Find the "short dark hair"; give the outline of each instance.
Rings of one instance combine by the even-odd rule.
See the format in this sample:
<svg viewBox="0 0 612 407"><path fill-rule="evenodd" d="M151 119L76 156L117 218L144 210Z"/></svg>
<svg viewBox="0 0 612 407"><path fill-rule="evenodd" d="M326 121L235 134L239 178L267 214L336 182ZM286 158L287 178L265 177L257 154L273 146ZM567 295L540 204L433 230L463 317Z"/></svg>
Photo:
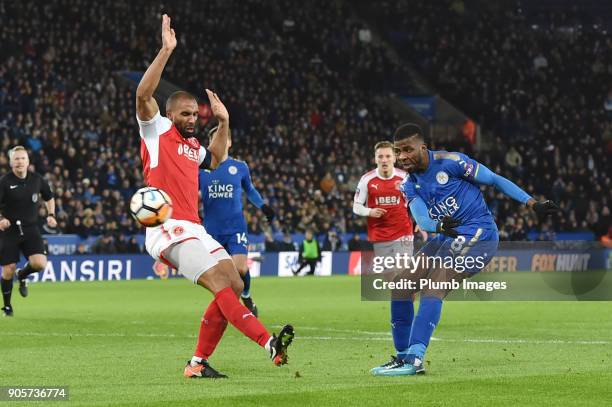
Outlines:
<svg viewBox="0 0 612 407"><path fill-rule="evenodd" d="M393 149L393 147L394 147L392 142L385 140L384 141L380 141L375 144L374 149L375 153L379 148L389 148Z"/></svg>
<svg viewBox="0 0 612 407"><path fill-rule="evenodd" d="M393 135L393 141L395 142L409 138L414 137L418 137L421 141L425 142L425 138L422 131L420 126L416 124L412 123L405 123L396 129Z"/></svg>
<svg viewBox="0 0 612 407"><path fill-rule="evenodd" d="M196 101L197 104L197 98L192 94L186 91L179 90L174 92L167 98L166 103L166 111L172 110L171 109L172 105L177 101L181 99L191 99Z"/></svg>
<svg viewBox="0 0 612 407"><path fill-rule="evenodd" d="M212 139L216 133L218 129L218 126L215 126L209 130L207 134L210 142ZM228 137L231 141L231 129L228 129Z"/></svg>

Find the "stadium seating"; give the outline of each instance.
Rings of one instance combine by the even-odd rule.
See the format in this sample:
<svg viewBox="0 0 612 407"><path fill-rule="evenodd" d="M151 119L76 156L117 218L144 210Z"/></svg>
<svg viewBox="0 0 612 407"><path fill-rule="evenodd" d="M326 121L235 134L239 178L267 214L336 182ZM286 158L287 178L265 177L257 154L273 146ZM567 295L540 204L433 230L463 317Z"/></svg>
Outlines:
<svg viewBox="0 0 612 407"><path fill-rule="evenodd" d="M474 156L533 192L560 201L564 212L559 222L545 224L537 238L552 239L555 231L590 231L603 236L610 226L612 126L604 108L612 73L612 41L596 28L573 29L571 24L532 27L530 19L488 10L456 9L456 2L411 2L409 14L402 2L384 2L384 8L368 10L370 19L354 20L368 5L351 8L350 3L314 1L295 9L286 1L244 1L200 2L183 0L165 9L172 17L180 43L165 72L164 78L201 96L205 86L215 89L230 109L234 142L233 155L249 162L256 187L280 215L272 230L298 232L310 226L323 235L332 228L340 232L364 232L364 220L351 215L351 201L359 176L373 165L371 148L376 141L389 138L399 119L389 111L387 98L391 92L406 92L402 63L389 59L383 46L367 41L370 29L380 31L405 61L421 71L444 96L480 121L493 147ZM93 3L82 0L51 0L44 3L26 1L4 4L6 14L0 50L7 59L0 69L0 149L4 152L14 144L26 144L36 171L46 174L56 190L59 231L83 236L139 233L140 229L127 214L125 200L143 183L134 108L134 91L117 81L116 71L143 71L159 47L159 16L163 10L144 0L122 3L105 0ZM524 239L537 228L534 216L490 190L487 197L505 239ZM248 217L249 233L261 233L268 228L261 213L250 207ZM7 156L0 157L0 174L7 172ZM436 24L435 17L443 15L445 24ZM448 34L460 28L464 36Z"/></svg>

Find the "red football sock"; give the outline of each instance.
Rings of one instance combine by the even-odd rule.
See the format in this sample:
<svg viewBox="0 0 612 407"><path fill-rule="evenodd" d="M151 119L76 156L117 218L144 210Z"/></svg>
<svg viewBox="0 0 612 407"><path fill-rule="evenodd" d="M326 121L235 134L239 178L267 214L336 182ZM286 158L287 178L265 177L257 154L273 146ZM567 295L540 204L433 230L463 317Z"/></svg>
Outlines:
<svg viewBox="0 0 612 407"><path fill-rule="evenodd" d="M242 333L263 347L266 345L271 336L263 325L246 307L241 304L231 287L227 287L216 294L215 301L226 319Z"/></svg>
<svg viewBox="0 0 612 407"><path fill-rule="evenodd" d="M221 311L215 299L209 305L202 318L198 338L196 349L194 356L207 359L211 356L220 341L227 326L227 321L221 312Z"/></svg>

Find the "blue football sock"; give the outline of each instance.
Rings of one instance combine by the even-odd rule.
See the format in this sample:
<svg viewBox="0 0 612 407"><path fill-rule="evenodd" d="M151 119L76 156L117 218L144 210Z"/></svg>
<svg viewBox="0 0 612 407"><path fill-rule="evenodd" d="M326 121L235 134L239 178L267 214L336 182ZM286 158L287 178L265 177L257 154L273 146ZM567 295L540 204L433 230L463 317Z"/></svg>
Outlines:
<svg viewBox="0 0 612 407"><path fill-rule="evenodd" d="M391 322L393 339L395 348L399 357L408 350L410 337L411 328L414 315L414 305L412 301L404 300L391 300Z"/></svg>
<svg viewBox="0 0 612 407"><path fill-rule="evenodd" d="M241 277L244 283L244 286L243 291L241 295L242 298L249 298L250 296L250 286L251 280L250 271L246 270L248 271L242 276Z"/></svg>
<svg viewBox="0 0 612 407"><path fill-rule="evenodd" d="M418 312L413 322L410 340L410 345L406 353L417 357L423 359L426 350L434 330L440 319L442 304L442 300L435 297L421 297Z"/></svg>

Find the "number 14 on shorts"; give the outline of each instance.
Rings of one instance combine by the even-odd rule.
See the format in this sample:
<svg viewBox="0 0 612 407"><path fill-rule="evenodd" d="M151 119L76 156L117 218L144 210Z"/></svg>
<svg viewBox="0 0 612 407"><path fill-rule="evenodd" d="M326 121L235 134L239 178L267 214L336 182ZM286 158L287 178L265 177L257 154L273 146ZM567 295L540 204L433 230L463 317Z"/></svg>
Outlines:
<svg viewBox="0 0 612 407"><path fill-rule="evenodd" d="M241 233L236 233L236 242L237 244L241 244L246 246L248 244L248 240L245 232Z"/></svg>

